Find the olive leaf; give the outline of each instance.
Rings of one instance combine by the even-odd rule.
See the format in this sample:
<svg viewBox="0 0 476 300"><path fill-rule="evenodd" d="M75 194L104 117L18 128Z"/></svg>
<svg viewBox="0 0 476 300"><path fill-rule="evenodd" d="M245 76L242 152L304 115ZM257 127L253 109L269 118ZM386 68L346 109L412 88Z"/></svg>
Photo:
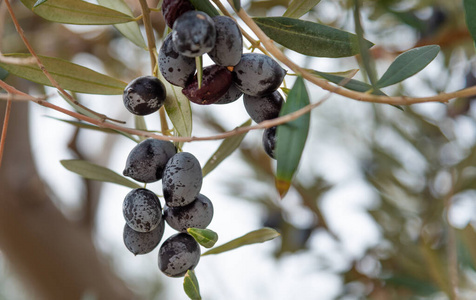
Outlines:
<svg viewBox="0 0 476 300"><path fill-rule="evenodd" d="M187 231L190 235L194 237L197 242L201 245L206 248L210 248L214 246L218 239L218 234L215 232L209 229L192 228L188 228Z"/></svg>
<svg viewBox="0 0 476 300"><path fill-rule="evenodd" d="M196 9L197 10L202 11L209 15L211 17L217 16L220 15L216 8L208 1L210 0L190 0L190 1Z"/></svg>
<svg viewBox="0 0 476 300"><path fill-rule="evenodd" d="M293 0L289 5L287 9L283 15L283 17L298 18L304 15L305 14L317 5L320 1L321 0Z"/></svg>
<svg viewBox="0 0 476 300"><path fill-rule="evenodd" d="M190 299L195 300L201 300L201 299L198 281L195 274L193 270L188 270L184 277L184 281L183 286L185 292Z"/></svg>

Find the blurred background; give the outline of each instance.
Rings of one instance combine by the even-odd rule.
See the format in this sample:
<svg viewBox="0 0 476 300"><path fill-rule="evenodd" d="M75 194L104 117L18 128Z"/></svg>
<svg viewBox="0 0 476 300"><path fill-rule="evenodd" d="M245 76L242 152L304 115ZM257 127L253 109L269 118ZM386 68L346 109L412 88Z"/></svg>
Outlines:
<svg viewBox="0 0 476 300"><path fill-rule="evenodd" d="M264 226L275 228L282 236L270 242L244 247L231 252L202 258L196 270L203 299L450 299L476 299L476 103L474 98L455 99L446 104L432 103L407 106L401 110L388 105L364 103L332 95L327 101L312 112L310 132L298 173L289 194L280 201L274 187L275 161L270 160L261 147L262 130L248 133L239 149L204 179L202 193L212 200L216 212L209 228L219 233L218 245ZM118 185L88 181L64 169L59 160L81 158L121 173L134 142L122 136L79 129L53 118L70 118L38 105L14 102L0 175L0 299L187 299L180 279L167 278L157 268L157 249L150 254L134 257L122 243L122 202L129 189ZM378 75L382 74L399 53L414 47L435 44L441 47L441 53L426 69L398 85L383 90L389 95L427 96L476 85L474 42L466 28L462 0L364 0L362 4L362 19L366 38L376 45L371 49ZM123 37L111 26L74 26L47 22L26 9L20 1L10 1L27 36L38 54L66 59L128 82L150 72L149 54ZM193 106L193 135L204 136L232 129L249 119L241 100L228 105ZM304 19L355 32L351 0L322 0ZM134 119L123 106L121 96L78 95L78 100L87 107L134 126ZM361 68L357 57L337 59L311 58L285 49L286 54L301 66L320 71L335 72ZM242 1L243 8L252 16L281 16L291 0ZM3 14L5 26L0 48L3 53L27 52L7 14ZM55 91L9 75L5 82L33 95L51 94L50 102L65 106ZM187 143L183 149L194 154L203 166L221 142L215 141ZM152 16L159 48L166 29L160 12L153 12ZM306 85L313 103L328 94L311 84ZM158 114L145 117L149 129L160 129ZM140 13L138 1L129 2L137 17ZM147 187L161 194L161 185L154 183ZM6 102L0 101L0 114L3 118ZM294 79L287 75L286 86L291 87ZM159 1L149 1L150 7L157 7ZM167 227L164 239L174 233ZM355 79L365 80L360 71Z"/></svg>

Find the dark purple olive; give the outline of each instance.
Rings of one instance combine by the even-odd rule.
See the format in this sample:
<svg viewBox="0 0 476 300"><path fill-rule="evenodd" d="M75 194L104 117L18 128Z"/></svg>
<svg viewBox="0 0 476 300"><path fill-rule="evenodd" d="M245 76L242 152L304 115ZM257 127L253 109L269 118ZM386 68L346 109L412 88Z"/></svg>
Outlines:
<svg viewBox="0 0 476 300"><path fill-rule="evenodd" d="M153 76L143 76L135 79L128 84L124 90L123 95L123 101L126 108L132 113L136 115L147 115L156 112L164 104L166 97L166 89L162 82L157 78Z"/></svg>
<svg viewBox="0 0 476 300"><path fill-rule="evenodd" d="M140 232L150 232L158 226L162 218L161 206L158 198L152 191L142 188L131 190L125 197L123 204L123 214L127 224L133 230Z"/></svg>
<svg viewBox="0 0 476 300"><path fill-rule="evenodd" d="M173 235L163 242L159 250L158 257L158 265L160 270L166 275L170 277L181 277L185 275L188 270L192 270L197 266L200 259L200 253L201 255L200 247L193 237L185 233L180 233Z"/></svg>
<svg viewBox="0 0 476 300"><path fill-rule="evenodd" d="M186 12L191 11L195 9L191 2L188 0L163 0L162 7L162 12L165 20L167 24L170 28L173 28L173 25L176 19Z"/></svg>
<svg viewBox="0 0 476 300"><path fill-rule="evenodd" d="M156 248L163 236L165 227L165 223L163 217L158 226L153 230L149 232L138 232L132 229L126 224L125 225L123 231L123 240L125 245L129 251L135 255L147 254Z"/></svg>
<svg viewBox="0 0 476 300"><path fill-rule="evenodd" d="M263 133L262 141L264 149L268 156L274 159L276 158L275 148L276 146L277 137L276 132L277 126L276 126L265 129Z"/></svg>
<svg viewBox="0 0 476 300"><path fill-rule="evenodd" d="M203 105L212 104L218 101L222 96L226 94L232 83L232 73L225 67L213 65L203 68L202 85L200 89L198 87L198 80L196 75L193 79L182 91L185 96L192 102Z"/></svg>
<svg viewBox="0 0 476 300"><path fill-rule="evenodd" d="M172 36L173 41L176 50L184 56L193 57L197 57L210 51L215 46L216 32L213 20L205 13L198 11L188 11L179 17L175 22L173 27Z"/></svg>
<svg viewBox="0 0 476 300"><path fill-rule="evenodd" d="M262 96L256 96L244 95L243 100L244 105L247 112L252 119L257 123L264 122L262 121L273 119L278 117L282 106L284 101L282 95L277 91L273 92L273 93Z"/></svg>
<svg viewBox="0 0 476 300"><path fill-rule="evenodd" d="M241 32L236 22L232 18L225 16L216 16L212 18L215 23L216 33L216 39L214 48L208 52L209 57L217 64L223 66L234 66L238 64L241 58L243 51L243 44Z"/></svg>
<svg viewBox="0 0 476 300"><path fill-rule="evenodd" d="M174 229L181 232L186 232L188 228L198 228L205 229L209 225L212 220L213 216L213 207L212 203L206 196L199 194L195 200L191 203L185 206L179 207L169 207L165 204L164 211L164 217L168 225Z"/></svg>

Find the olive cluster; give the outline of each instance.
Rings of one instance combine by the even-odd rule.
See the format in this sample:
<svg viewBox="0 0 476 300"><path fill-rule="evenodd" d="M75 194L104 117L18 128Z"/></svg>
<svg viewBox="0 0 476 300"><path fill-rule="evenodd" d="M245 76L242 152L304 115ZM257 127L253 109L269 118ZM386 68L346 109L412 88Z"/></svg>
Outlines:
<svg viewBox="0 0 476 300"><path fill-rule="evenodd" d="M225 16L216 16L212 18L205 13L195 10L189 0L163 0L162 8L166 22L172 31L164 40L159 52L159 69L163 76L169 83L183 88L182 92L191 102L204 105L213 104L226 104L236 101L243 95L244 106L251 118L257 123L278 117L282 105L284 101L282 95L277 91L287 72L274 60L268 56L256 53L243 53L243 40L239 26L232 18ZM276 128L268 128L263 134L263 143L266 153L273 158L276 139ZM196 69L195 58L204 54L208 55L214 64L203 68L202 81L200 87Z"/></svg>

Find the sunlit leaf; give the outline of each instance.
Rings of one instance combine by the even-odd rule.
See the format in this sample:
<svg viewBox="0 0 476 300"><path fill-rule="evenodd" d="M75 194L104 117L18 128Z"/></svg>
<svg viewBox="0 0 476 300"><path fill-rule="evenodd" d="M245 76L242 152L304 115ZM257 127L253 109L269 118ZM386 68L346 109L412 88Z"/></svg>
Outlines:
<svg viewBox="0 0 476 300"><path fill-rule="evenodd" d="M140 188L141 186L127 179L113 171L109 169L89 162L84 160L76 159L71 160L60 160L61 164L67 169L87 179L113 183L131 188Z"/></svg>
<svg viewBox="0 0 476 300"><path fill-rule="evenodd" d="M190 0L190 1L196 9L197 10L202 11L209 15L211 17L217 16L220 15L216 8L211 4L209 0Z"/></svg>
<svg viewBox="0 0 476 300"><path fill-rule="evenodd" d="M412 49L403 53L397 57L380 79L376 84L380 88L386 87L400 82L414 75L426 67L438 54L441 48L437 45L430 45Z"/></svg>
<svg viewBox="0 0 476 300"><path fill-rule="evenodd" d="M464 9L466 18L466 23L469 31L474 41L476 42L476 1L474 0L465 0L463 1L464 5Z"/></svg>
<svg viewBox="0 0 476 300"><path fill-rule="evenodd" d="M199 284L195 274L193 270L188 270L184 277L184 281L183 286L185 292L190 299L195 300L200 300L202 299L200 295Z"/></svg>
<svg viewBox="0 0 476 300"><path fill-rule="evenodd" d="M352 56L359 53L358 41L357 36L351 33L344 31L335 28L320 24L302 20L284 17L263 17L253 19L259 26L271 39L284 46L299 53L310 56L325 57L343 57ZM366 47L370 48L373 44L366 40Z"/></svg>
<svg viewBox="0 0 476 300"><path fill-rule="evenodd" d="M213 254L217 254L232 250L247 245L258 243L262 243L274 239L280 235L275 229L265 227L265 228L250 232L240 237L222 245L214 248L202 254L202 256Z"/></svg>
<svg viewBox="0 0 476 300"><path fill-rule="evenodd" d="M239 146L247 133L242 133L244 134L235 135L225 139L221 144L217 150L210 158L206 163L202 169L203 176L205 176L217 167L221 162L235 151ZM251 118L247 121L238 127L245 127L251 125Z"/></svg>
<svg viewBox="0 0 476 300"><path fill-rule="evenodd" d="M206 248L210 248L214 246L218 239L218 234L215 232L209 229L189 228L188 227L187 232L191 235L192 235L199 244Z"/></svg>
<svg viewBox="0 0 476 300"><path fill-rule="evenodd" d="M134 22L129 22L122 24L117 24L113 26L128 39L136 45L144 49L147 49L147 46L145 42L139 26L137 22L133 21ZM103 6L113 9L131 17L133 17L133 14L128 5L122 0L98 0L98 3Z"/></svg>
<svg viewBox="0 0 476 300"><path fill-rule="evenodd" d="M287 9L283 15L283 17L295 18L299 18L305 14L317 5L320 1L321 0L293 0L289 5Z"/></svg>
<svg viewBox="0 0 476 300"><path fill-rule="evenodd" d="M118 11L90 3L80 0L50 0L34 8L33 7L37 1L35 0L21 0L24 5L41 17L49 21L68 24L89 25L99 25L123 23L127 22L134 21L132 17Z"/></svg>
<svg viewBox="0 0 476 300"><path fill-rule="evenodd" d="M310 121L310 113L306 113L293 121L277 126L276 156L277 163L276 178L276 187L282 198L289 189L293 177L298 167L308 134ZM302 77L298 77L293 87L289 93L287 100L280 112L280 116L284 116L300 109L306 106L310 103L308 94Z"/></svg>
<svg viewBox="0 0 476 300"><path fill-rule="evenodd" d="M80 93L94 94L113 95L122 94L127 83L109 76L97 72L82 66L57 58L40 56L40 59L48 71L63 89L69 90ZM52 86L51 82L47 78L36 64L28 65L7 64L0 61L0 66L12 74L37 83L48 86ZM8 57L23 58L29 58L30 54L4 54Z"/></svg>

